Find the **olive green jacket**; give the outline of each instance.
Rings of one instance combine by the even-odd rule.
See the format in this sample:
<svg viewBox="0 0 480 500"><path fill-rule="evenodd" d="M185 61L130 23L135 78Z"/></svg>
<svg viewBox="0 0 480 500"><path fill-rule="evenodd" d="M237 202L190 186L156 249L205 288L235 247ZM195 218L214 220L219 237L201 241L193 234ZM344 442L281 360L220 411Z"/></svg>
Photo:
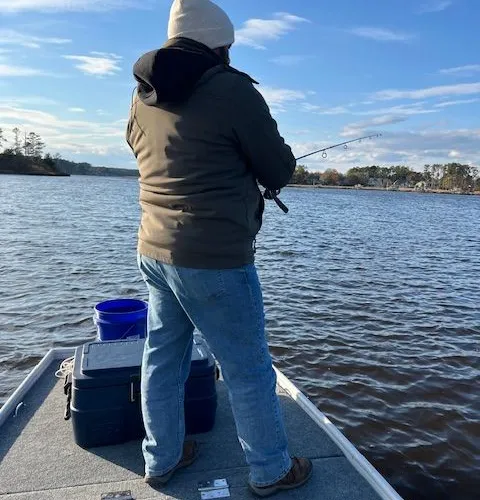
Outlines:
<svg viewBox="0 0 480 500"><path fill-rule="evenodd" d="M152 101L152 92L138 92L133 102L127 132L127 140L137 159L140 175L140 201L142 212L138 249L141 254L165 263L192 268L223 269L239 267L254 262L253 242L261 227L264 203L258 184L271 189L280 189L288 183L294 171L296 163L291 151L282 138L264 100L248 76L224 65L215 65L201 76L186 99L176 103L174 98L163 101L158 96Z"/></svg>

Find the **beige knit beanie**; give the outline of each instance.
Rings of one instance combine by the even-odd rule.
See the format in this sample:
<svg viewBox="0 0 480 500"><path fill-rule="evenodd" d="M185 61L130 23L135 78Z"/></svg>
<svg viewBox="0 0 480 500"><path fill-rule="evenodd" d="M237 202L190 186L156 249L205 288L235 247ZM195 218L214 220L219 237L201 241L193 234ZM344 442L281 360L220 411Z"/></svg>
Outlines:
<svg viewBox="0 0 480 500"><path fill-rule="evenodd" d="M191 39L204 44L211 49L232 45L235 39L234 28L232 23L228 16L220 7L209 0L174 0L171 9L168 30L168 38L182 37Z"/></svg>

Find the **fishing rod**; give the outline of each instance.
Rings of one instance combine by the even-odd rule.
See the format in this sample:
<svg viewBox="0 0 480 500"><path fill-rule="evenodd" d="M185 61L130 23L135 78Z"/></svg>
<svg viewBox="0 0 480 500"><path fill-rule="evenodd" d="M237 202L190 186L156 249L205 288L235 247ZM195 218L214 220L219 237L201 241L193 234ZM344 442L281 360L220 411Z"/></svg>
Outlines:
<svg viewBox="0 0 480 500"><path fill-rule="evenodd" d="M347 149L349 144L357 142L361 142L364 140L368 140L381 137L382 134L375 134L366 136L347 141L340 143L321 149L315 151L296 158L296 161L312 156L319 153L323 153L321 158L327 158L327 151L336 148L343 146Z"/></svg>
<svg viewBox="0 0 480 500"><path fill-rule="evenodd" d="M323 148L301 156L295 159L298 161L317 154L322 153L322 158L325 159L328 157L327 151L343 146L346 149L348 149L348 145L354 143L381 137L383 134L374 134L365 136L347 141L342 142L334 145ZM288 206L282 203L278 196L280 194L280 190L265 189L264 198L268 200L273 200L285 214L289 212Z"/></svg>

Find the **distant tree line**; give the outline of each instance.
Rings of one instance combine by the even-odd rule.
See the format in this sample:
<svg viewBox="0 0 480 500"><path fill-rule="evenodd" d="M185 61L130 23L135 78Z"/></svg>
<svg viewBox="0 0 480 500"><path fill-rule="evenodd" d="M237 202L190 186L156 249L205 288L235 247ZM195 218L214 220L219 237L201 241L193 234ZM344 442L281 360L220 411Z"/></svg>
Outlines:
<svg viewBox="0 0 480 500"><path fill-rule="evenodd" d="M136 177L138 177L139 174L137 169L114 168L104 167L96 167L86 162L78 163L59 158L55 158L55 164L61 171L71 175L107 176Z"/></svg>
<svg viewBox="0 0 480 500"><path fill-rule="evenodd" d="M291 184L304 185L349 186L355 186L389 188L403 187L439 190L454 190L469 191L480 190L480 173L478 168L474 166L456 163L425 165L422 172L417 172L406 166L402 165L386 167L377 166L353 167L344 174L334 169L328 169L323 172L310 172L306 167L301 165L297 167L291 180ZM45 144L39 134L32 132L23 132L16 126L13 130L13 142L9 144L4 135L4 131L0 127L0 154L10 156L15 155L28 157L42 161L49 166L56 167L64 173L76 175L107 175L138 176L138 171L131 169L117 169L101 167L94 167L88 163L77 163L64 160L58 154L52 157L49 153L44 154Z"/></svg>
<svg viewBox="0 0 480 500"><path fill-rule="evenodd" d="M62 159L58 153L52 156L49 153L43 154L46 146L40 135L34 132L22 132L17 126L12 130L13 138L10 144L5 137L4 130L0 127L0 159L5 159L4 163L8 161L8 167L10 172L15 171L15 166L19 167L16 171L25 169L25 163L26 159L38 164L38 166L45 165L51 169L56 169L58 172L70 175L120 176L138 177L138 170L130 169L99 167L95 167L86 162L78 163Z"/></svg>
<svg viewBox="0 0 480 500"><path fill-rule="evenodd" d="M454 190L469 191L480 190L480 173L478 167L456 163L425 165L423 172L417 172L404 165L385 167L377 166L353 167L344 174L334 169L328 169L323 172L310 172L306 167L301 165L297 167L290 184L309 185L377 187L382 188L398 188L402 187L439 190Z"/></svg>

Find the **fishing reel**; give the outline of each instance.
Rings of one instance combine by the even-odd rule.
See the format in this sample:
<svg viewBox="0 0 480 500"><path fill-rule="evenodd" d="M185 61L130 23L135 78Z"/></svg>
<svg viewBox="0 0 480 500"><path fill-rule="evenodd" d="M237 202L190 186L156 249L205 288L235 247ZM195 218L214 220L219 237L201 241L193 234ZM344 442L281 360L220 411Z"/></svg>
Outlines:
<svg viewBox="0 0 480 500"><path fill-rule="evenodd" d="M264 193L264 198L267 200L273 200L282 211L286 214L290 211L288 208L278 197L281 191L280 189L276 190L270 189L266 189Z"/></svg>

